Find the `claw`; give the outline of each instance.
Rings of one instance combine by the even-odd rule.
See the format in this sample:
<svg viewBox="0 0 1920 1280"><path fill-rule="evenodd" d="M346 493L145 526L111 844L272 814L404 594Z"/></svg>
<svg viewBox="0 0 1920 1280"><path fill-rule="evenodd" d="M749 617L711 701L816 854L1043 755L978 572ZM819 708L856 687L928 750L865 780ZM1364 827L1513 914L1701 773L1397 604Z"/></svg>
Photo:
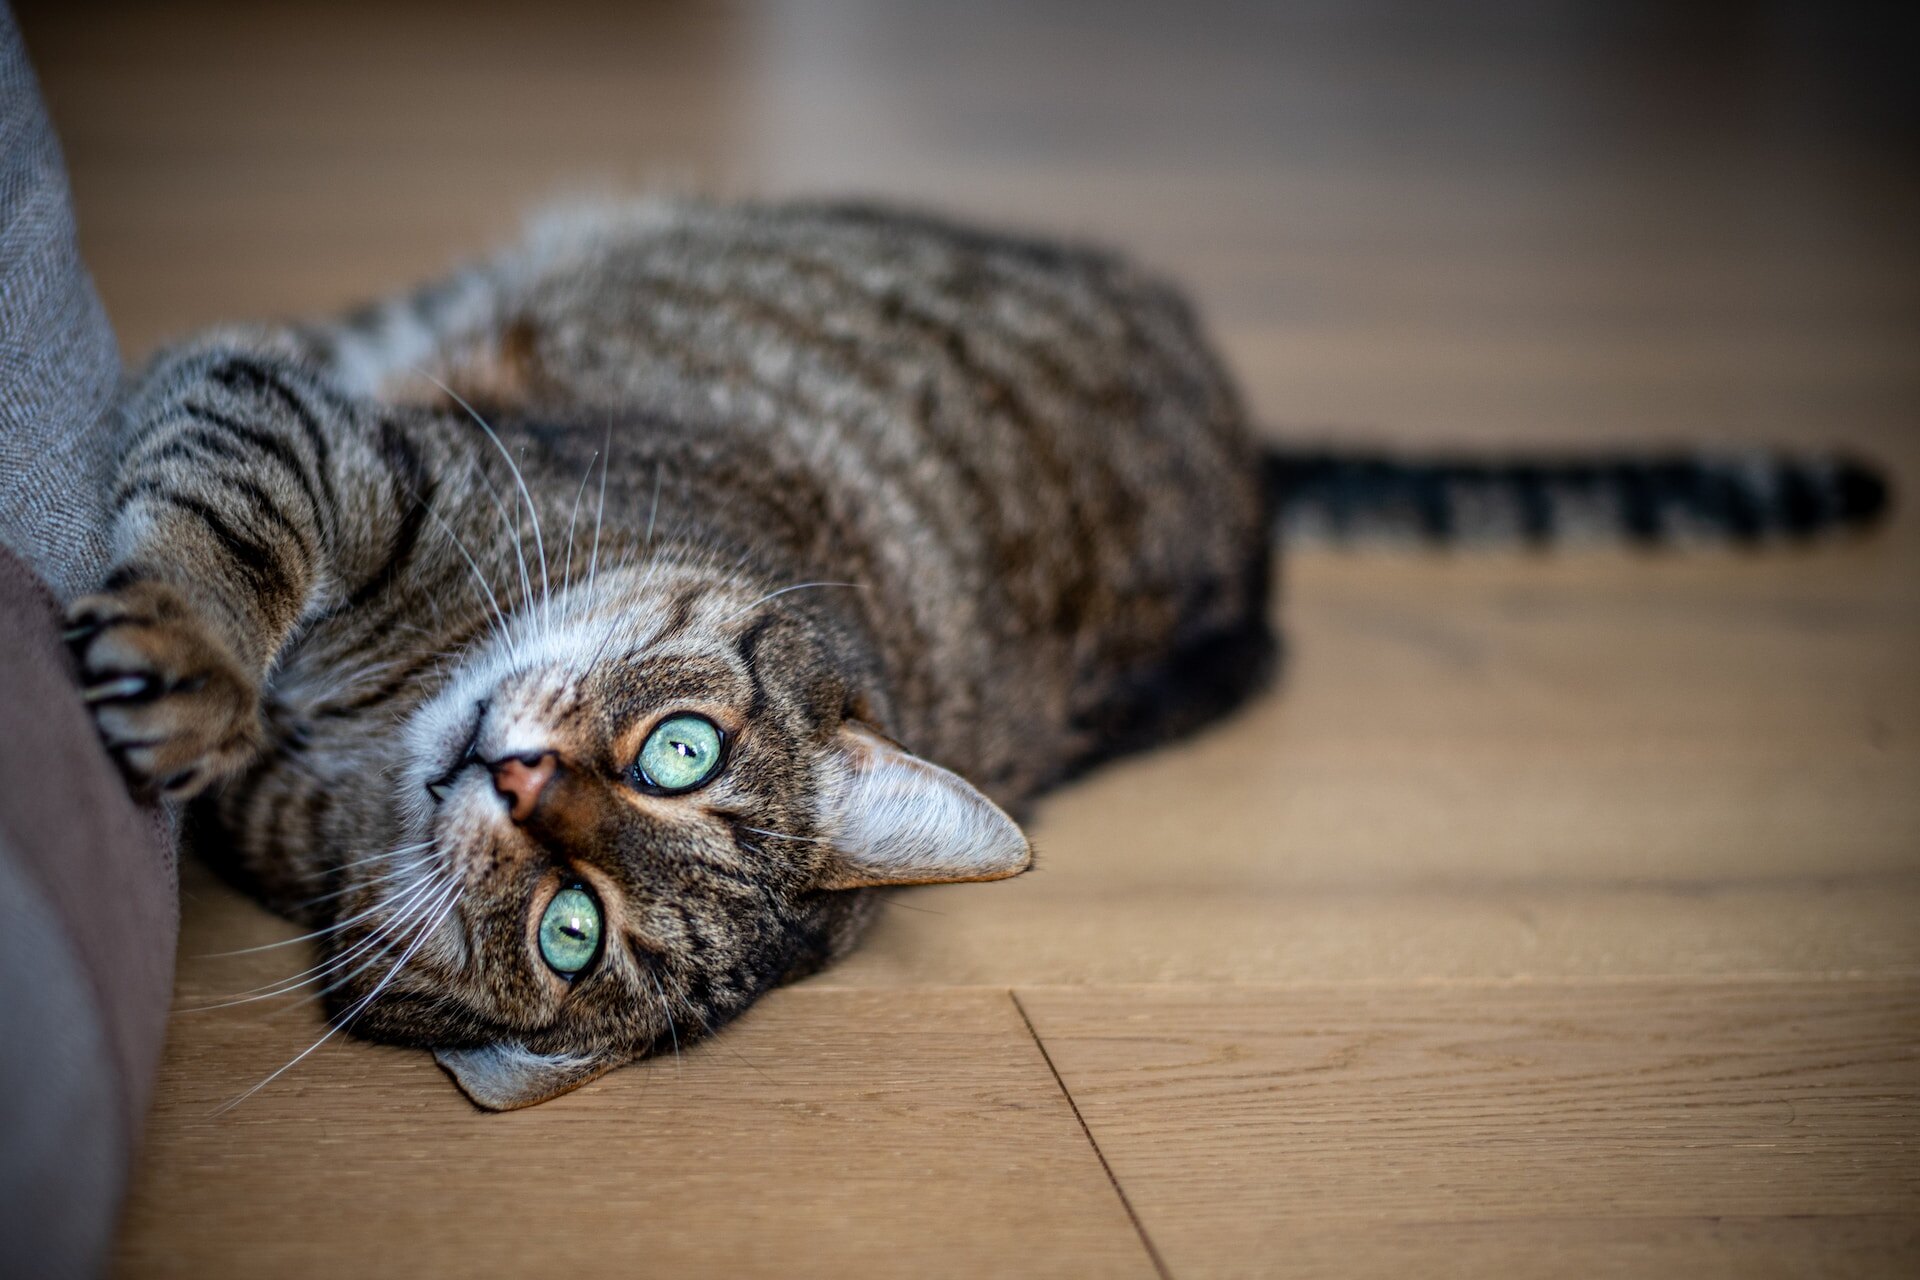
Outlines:
<svg viewBox="0 0 1920 1280"><path fill-rule="evenodd" d="M90 704L113 700L138 697L151 691L155 683L149 676L129 675L105 680L83 689L83 700Z"/></svg>

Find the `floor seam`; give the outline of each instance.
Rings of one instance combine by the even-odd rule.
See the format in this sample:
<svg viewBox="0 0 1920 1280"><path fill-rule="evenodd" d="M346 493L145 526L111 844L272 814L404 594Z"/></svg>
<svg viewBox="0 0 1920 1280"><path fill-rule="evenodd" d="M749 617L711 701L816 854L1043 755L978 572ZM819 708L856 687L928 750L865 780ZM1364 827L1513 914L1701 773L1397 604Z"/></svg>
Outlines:
<svg viewBox="0 0 1920 1280"><path fill-rule="evenodd" d="M1100 1145L1092 1132L1075 1100L1014 988L1007 988L1007 993L1080 1127L1123 1207L1160 1280L1171 1280L1171 1274Z"/></svg>

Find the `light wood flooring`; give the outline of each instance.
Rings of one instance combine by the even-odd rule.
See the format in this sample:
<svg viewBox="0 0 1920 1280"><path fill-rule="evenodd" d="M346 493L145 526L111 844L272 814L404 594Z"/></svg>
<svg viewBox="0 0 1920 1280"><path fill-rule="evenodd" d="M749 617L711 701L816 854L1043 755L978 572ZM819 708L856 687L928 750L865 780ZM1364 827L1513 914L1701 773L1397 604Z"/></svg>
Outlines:
<svg viewBox="0 0 1920 1280"><path fill-rule="evenodd" d="M720 1039L521 1114L478 1115L424 1055L335 1040L233 1111L211 1113L310 1044L323 1028L310 1005L177 1015L119 1258L122 1275L1689 1275L1920 1274L1920 526L1906 512L1872 541L1766 556L1361 557L1307 551L1289 560L1280 609L1291 647L1284 686L1216 733L1115 767L1051 800L1034 829L1044 862L1022 881L902 893L854 959L765 1003ZM1904 47L1806 6L1644 6L817 4L24 4L21 19L67 145L87 254L130 357L206 321L339 306L478 251L543 197L665 184L723 191L880 192L1122 244L1189 281L1264 424L1300 437L1442 446L1601 442L1842 444L1879 457L1920 494L1920 112L1885 64ZM191 865L184 880L181 998L230 994L303 967L298 949L205 959L292 933Z"/></svg>

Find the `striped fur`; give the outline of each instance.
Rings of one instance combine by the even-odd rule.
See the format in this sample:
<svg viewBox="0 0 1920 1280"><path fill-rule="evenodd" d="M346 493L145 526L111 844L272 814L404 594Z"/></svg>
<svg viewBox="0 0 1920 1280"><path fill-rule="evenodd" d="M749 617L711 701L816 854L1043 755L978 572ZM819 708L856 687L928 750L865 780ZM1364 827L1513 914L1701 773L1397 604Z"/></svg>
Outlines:
<svg viewBox="0 0 1920 1280"><path fill-rule="evenodd" d="M1781 453L1536 456L1504 461L1460 457L1426 459L1353 451L1272 450L1265 459L1268 484L1288 544L1304 542L1556 546L1628 543L1644 547L1726 544L1749 546L1806 541L1832 532L1868 528L1883 518L1889 503L1888 483L1876 469L1845 456L1799 457Z"/></svg>
<svg viewBox="0 0 1920 1280"><path fill-rule="evenodd" d="M1442 537L1505 525L1529 537L1566 531L1574 497L1596 487L1567 467L1477 471L1322 458L1264 459L1224 373L1178 293L1112 255L861 206L664 203L581 211L550 220L505 255L330 324L213 333L161 356L128 400L112 574L71 609L72 637L103 738L137 786L192 803L193 837L278 910L326 930L310 984L327 996L337 1027L432 1049L479 1104L503 1108L547 1099L617 1064L709 1034L775 984L814 970L850 946L875 907L874 885L1013 875L1030 855L1008 812L1100 760L1196 729L1246 699L1273 666L1267 607L1273 498L1290 520L1319 509L1337 530L1396 526ZM1762 513L1696 474L1606 472L1621 526L1665 530L1674 511L1697 523L1834 524L1869 506L1849 473L1796 472ZM649 728L671 711L703 714L726 735L726 767L705 788L669 797L637 784L633 763ZM541 906L568 883L587 887L608 921L599 959L571 982L542 965L533 941ZM552 779L525 805L491 785L489 763Z"/></svg>
<svg viewBox="0 0 1920 1280"><path fill-rule="evenodd" d="M1108 754L1161 741L1238 703L1268 670L1266 513L1258 457L1230 385L1177 294L1115 257L860 207L676 205L610 210L551 221L509 254L333 325L213 334L160 357L129 402L113 576L73 608L74 637L103 736L136 783L193 803L194 836L280 911L328 928L318 977L338 1022L363 1035L434 1047L477 1102L519 1106L718 1027L771 985L812 970L849 946L874 907L873 884L1010 875L1029 855L1007 811ZM645 794L628 772L647 727L671 709L709 715L732 744L720 779L686 798ZM529 942L540 903L572 880L591 887L611 925L601 960L573 983L545 970ZM562 763L529 820L513 823L477 762L548 752Z"/></svg>

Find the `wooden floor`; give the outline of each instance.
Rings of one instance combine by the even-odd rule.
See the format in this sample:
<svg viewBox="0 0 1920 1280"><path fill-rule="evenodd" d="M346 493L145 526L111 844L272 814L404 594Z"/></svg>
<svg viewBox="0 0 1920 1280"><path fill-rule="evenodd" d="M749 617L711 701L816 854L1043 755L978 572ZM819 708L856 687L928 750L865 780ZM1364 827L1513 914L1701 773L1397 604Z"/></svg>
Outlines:
<svg viewBox="0 0 1920 1280"><path fill-rule="evenodd" d="M1280 605L1291 648L1285 687L1215 734L1109 770L1044 807L1041 870L1017 882L901 893L866 949L835 972L771 997L723 1039L508 1117L476 1114L424 1055L334 1040L236 1109L215 1113L322 1033L311 1005L178 1015L119 1259L124 1275L904 1275L1920 1275L1920 524L1906 514L1872 542L1768 557L1294 558ZM755 5L25 5L21 18L68 146L87 251L130 356L204 321L332 306L379 292L481 247L544 196L663 183L717 190L885 192L1121 243L1190 281L1264 423L1301 436L1430 444L1608 441L1843 444L1877 455L1920 494L1920 115L1884 71L1898 46L1837 28L1815 5L1717 6L1695 27L1661 7L1505 6L1506 18L1441 23L1432 7L774 3ZM189 868L179 993L201 1000L302 968L299 949L207 960L292 931Z"/></svg>

